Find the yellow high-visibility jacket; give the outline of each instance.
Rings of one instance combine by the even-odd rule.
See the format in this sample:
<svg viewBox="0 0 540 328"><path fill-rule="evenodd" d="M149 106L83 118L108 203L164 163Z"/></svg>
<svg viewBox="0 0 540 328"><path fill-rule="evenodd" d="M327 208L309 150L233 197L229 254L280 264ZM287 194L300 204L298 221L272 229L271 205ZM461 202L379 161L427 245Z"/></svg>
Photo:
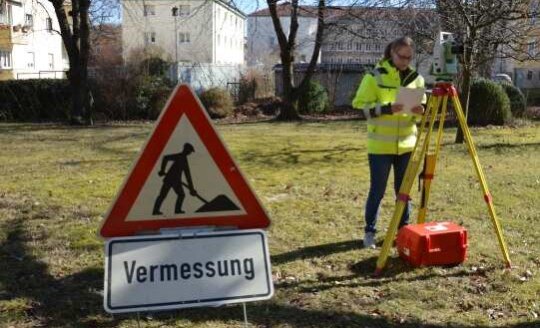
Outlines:
<svg viewBox="0 0 540 328"><path fill-rule="evenodd" d="M362 109L367 119L368 139L368 154L393 154L398 155L412 151L416 142L417 129L416 125L417 115L392 113L390 107L395 102L400 86L411 88L424 88L424 78L410 67L403 74L401 79L399 70L388 60L381 60L371 72L365 74L362 80L352 103L353 108ZM424 95L422 103L426 104L426 96Z"/></svg>

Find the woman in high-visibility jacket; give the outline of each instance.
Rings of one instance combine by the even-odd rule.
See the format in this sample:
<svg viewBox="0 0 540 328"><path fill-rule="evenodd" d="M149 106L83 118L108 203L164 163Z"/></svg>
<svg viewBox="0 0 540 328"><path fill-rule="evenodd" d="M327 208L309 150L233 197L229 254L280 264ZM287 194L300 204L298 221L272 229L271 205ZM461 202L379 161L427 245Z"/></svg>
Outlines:
<svg viewBox="0 0 540 328"><path fill-rule="evenodd" d="M365 247L375 248L375 241L376 225L380 204L385 192L391 166L394 172L394 189L397 196L408 163L415 144L417 131L416 124L417 120L425 111L421 104L413 108L410 113L404 113L402 104L395 103L396 97L400 87L415 88L424 88L424 79L416 71L409 66L413 56L413 41L408 37L401 37L391 42L385 49L384 57L373 70L364 75L352 104L355 109L362 109L367 120L367 145L370 174L370 187L365 210L365 233L363 242ZM410 207L408 202L400 222L400 227L408 223ZM425 94L422 103L426 103Z"/></svg>

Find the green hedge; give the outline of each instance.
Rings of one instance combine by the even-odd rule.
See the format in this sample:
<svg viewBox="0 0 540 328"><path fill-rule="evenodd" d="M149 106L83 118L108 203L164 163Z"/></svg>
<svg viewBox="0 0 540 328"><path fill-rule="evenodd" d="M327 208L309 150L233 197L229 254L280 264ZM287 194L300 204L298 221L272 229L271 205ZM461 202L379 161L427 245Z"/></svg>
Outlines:
<svg viewBox="0 0 540 328"><path fill-rule="evenodd" d="M30 80L20 80L0 81L0 121L40 122L47 121L64 121L68 120L71 107L71 90L67 80L49 79L34 79Z"/></svg>
<svg viewBox="0 0 540 328"><path fill-rule="evenodd" d="M328 96L326 89L318 82L313 80L310 80L306 91L300 95L298 104L299 114L310 114L323 113L328 111L330 107Z"/></svg>
<svg viewBox="0 0 540 328"><path fill-rule="evenodd" d="M476 125L483 126L491 124L492 125L503 125L507 123L512 116L510 108L510 101L507 95L501 86L495 82L485 79L476 79L471 85L468 121L469 125Z"/></svg>
<svg viewBox="0 0 540 328"><path fill-rule="evenodd" d="M507 83L502 83L501 85L505 91L510 101L510 105L512 116L517 117L522 117L526 110L526 100L524 95L520 89L511 84Z"/></svg>

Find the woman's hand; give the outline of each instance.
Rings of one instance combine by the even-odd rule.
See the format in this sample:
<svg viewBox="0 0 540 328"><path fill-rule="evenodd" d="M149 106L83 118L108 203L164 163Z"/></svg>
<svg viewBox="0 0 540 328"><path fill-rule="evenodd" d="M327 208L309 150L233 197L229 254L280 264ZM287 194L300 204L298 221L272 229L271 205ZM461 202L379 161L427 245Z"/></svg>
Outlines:
<svg viewBox="0 0 540 328"><path fill-rule="evenodd" d="M411 110L411 112L418 115L422 115L424 112L424 107L421 105L420 105L413 107Z"/></svg>
<svg viewBox="0 0 540 328"><path fill-rule="evenodd" d="M392 113L396 113L402 111L403 109L403 105L401 104L397 104L395 103L391 105L391 109Z"/></svg>

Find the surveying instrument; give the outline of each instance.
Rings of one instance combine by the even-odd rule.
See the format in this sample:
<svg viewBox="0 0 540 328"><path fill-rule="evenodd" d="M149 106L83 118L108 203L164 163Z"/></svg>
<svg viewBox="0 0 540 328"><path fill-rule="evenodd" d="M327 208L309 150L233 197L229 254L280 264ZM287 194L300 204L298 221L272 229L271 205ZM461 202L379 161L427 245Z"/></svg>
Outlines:
<svg viewBox="0 0 540 328"><path fill-rule="evenodd" d="M451 101L461 129L479 181L481 185L485 202L507 267L511 268L511 264L507 247L502 232L501 226L497 217L484 174L479 162L478 156L455 88L451 81L457 73L457 54L463 53L463 47L455 42L451 33L441 32L434 48L434 61L431 74L436 76L436 84L428 101L427 108L422 118L420 125L416 143L410 158L397 198L395 209L379 256L376 265L375 275L379 275L384 267L397 232L399 223L407 203L410 199L410 192L414 183L422 161L424 161L423 171L419 176L423 181L421 189L421 199L417 222L424 223L426 216L430 190L441 145L445 118L447 113L448 99ZM431 141L437 116L439 119L435 145L432 145Z"/></svg>

